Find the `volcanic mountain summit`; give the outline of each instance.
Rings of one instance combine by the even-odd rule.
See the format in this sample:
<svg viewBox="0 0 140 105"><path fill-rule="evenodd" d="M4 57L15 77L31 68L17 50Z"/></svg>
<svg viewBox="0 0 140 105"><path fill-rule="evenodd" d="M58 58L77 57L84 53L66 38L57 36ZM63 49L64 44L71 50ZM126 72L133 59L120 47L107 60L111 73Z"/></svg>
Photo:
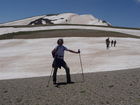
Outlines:
<svg viewBox="0 0 140 105"><path fill-rule="evenodd" d="M38 16L36 16L29 18L24 19L11 22L0 24L0 26L6 26L21 25L44 25L59 24L76 24L91 25L99 25L104 26L108 26L112 25L104 20L101 20L89 14L80 15L73 13L64 13L62 14L53 14Z"/></svg>

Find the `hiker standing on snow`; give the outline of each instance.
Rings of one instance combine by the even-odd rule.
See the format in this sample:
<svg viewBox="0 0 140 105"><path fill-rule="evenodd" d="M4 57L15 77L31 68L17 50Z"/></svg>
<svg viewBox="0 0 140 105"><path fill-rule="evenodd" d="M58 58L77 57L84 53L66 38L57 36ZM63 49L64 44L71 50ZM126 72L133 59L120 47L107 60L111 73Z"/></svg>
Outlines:
<svg viewBox="0 0 140 105"><path fill-rule="evenodd" d="M116 47L116 45L117 41L115 39L114 43L114 47Z"/></svg>
<svg viewBox="0 0 140 105"><path fill-rule="evenodd" d="M109 37L106 39L106 46L108 50L109 48L110 42Z"/></svg>
<svg viewBox="0 0 140 105"><path fill-rule="evenodd" d="M111 48L113 45L114 41L112 39L111 44Z"/></svg>
<svg viewBox="0 0 140 105"><path fill-rule="evenodd" d="M56 79L57 81L56 77L58 68L62 69L61 68L62 66L65 70L66 71L67 83L72 83L70 75L70 70L65 61L64 60L64 51L67 51L78 54L79 53L81 52L79 51L74 51L69 49L64 46L63 45L64 41L63 43L63 39L58 39L57 44L59 45L57 46L53 49L52 53L54 60L52 66L54 68L53 77L53 84L56 84Z"/></svg>

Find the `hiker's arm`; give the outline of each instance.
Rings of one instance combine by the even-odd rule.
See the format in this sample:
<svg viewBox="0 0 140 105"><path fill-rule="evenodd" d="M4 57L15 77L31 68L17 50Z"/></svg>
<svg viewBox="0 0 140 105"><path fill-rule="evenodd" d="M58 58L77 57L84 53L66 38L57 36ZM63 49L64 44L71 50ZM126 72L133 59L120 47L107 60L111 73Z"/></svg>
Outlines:
<svg viewBox="0 0 140 105"><path fill-rule="evenodd" d="M72 53L76 53L76 54L80 53L80 50L76 51L70 50L66 50Z"/></svg>

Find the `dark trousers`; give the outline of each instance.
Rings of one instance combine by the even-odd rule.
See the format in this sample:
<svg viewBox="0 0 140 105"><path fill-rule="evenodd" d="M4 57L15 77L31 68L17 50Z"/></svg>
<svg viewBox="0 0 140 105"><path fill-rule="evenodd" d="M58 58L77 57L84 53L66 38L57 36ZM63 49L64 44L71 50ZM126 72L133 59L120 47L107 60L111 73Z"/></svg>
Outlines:
<svg viewBox="0 0 140 105"><path fill-rule="evenodd" d="M106 44L107 49L109 49L109 44Z"/></svg>
<svg viewBox="0 0 140 105"><path fill-rule="evenodd" d="M65 70L66 72L66 76L68 84L70 81L71 83L70 70L66 63L63 65L62 66ZM57 77L56 79L58 67L54 67L53 78L53 82L56 83Z"/></svg>

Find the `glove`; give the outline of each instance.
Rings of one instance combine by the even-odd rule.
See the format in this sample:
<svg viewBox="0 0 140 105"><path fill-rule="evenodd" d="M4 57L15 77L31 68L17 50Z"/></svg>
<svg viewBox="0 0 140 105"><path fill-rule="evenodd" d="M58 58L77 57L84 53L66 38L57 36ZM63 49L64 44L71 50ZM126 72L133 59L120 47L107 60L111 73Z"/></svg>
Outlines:
<svg viewBox="0 0 140 105"><path fill-rule="evenodd" d="M80 49L78 49L78 53L80 53Z"/></svg>

